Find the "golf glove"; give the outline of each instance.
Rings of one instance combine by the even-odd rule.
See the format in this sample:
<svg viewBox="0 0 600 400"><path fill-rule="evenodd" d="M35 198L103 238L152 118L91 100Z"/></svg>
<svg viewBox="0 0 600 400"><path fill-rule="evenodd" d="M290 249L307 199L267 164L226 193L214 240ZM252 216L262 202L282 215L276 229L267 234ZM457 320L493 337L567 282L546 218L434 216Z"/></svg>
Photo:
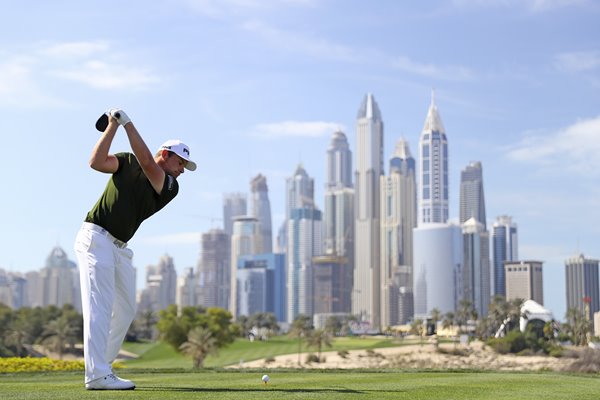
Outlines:
<svg viewBox="0 0 600 400"><path fill-rule="evenodd" d="M113 108L108 111L108 114L117 120L117 122L122 126L124 126L132 121L130 119L127 115L123 110L117 108Z"/></svg>

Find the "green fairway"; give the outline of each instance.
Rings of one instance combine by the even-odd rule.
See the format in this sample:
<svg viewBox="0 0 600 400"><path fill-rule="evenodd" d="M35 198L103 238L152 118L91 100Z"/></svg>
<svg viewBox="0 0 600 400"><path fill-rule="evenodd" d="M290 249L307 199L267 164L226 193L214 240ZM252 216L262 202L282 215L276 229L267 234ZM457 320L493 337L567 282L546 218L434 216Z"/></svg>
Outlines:
<svg viewBox="0 0 600 400"><path fill-rule="evenodd" d="M220 349L218 356L209 356L205 361L205 367L221 367L238 363L242 361L249 361L271 357L283 354L293 354L298 352L298 341L284 336L276 336L267 341L257 341L251 342L244 339L239 339L225 348ZM154 343L124 343L124 349L141 355L140 358L127 361L126 365L133 368L189 368L193 365L191 359L180 354L167 344L160 342ZM405 344L414 344L414 341L404 341L376 338L345 337L335 339L332 348L323 348L323 351L332 351L362 349L372 349L385 347L398 346ZM302 352L317 352L314 348L307 349L305 344L302 344Z"/></svg>
<svg viewBox="0 0 600 400"><path fill-rule="evenodd" d="M277 399L286 398L309 399L409 399L413 400L450 399L579 399L597 399L600 392L600 379L595 375L586 376L551 373L440 372L384 371L306 371L278 370L268 372L271 378L267 386L260 381L264 371L257 370L236 372L211 370L202 372L178 371L122 370L121 375L136 382L137 388L133 391L85 391L83 387L83 373L28 373L0 375L0 393L2 399L158 399L164 400L188 398L211 399Z"/></svg>

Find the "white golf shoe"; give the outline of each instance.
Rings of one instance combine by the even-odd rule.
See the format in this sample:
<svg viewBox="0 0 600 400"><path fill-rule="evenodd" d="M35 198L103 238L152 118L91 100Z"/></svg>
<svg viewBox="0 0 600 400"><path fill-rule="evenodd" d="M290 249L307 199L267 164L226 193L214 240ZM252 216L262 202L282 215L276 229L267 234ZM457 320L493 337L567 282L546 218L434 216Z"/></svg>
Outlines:
<svg viewBox="0 0 600 400"><path fill-rule="evenodd" d="M94 380L87 383L85 385L86 390L130 390L135 389L135 385L132 381L128 380L122 379L113 374L110 374L104 377Z"/></svg>

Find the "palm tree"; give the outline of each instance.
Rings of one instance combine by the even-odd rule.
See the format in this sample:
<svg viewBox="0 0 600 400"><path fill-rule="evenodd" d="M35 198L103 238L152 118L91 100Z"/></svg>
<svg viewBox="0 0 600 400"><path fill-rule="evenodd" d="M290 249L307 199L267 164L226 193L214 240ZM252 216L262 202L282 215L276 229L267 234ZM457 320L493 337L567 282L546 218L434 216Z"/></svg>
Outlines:
<svg viewBox="0 0 600 400"><path fill-rule="evenodd" d="M157 322L157 319L155 314L151 309L147 309L149 310L143 311L140 315L139 320L142 336L147 339L153 339L153 329Z"/></svg>
<svg viewBox="0 0 600 400"><path fill-rule="evenodd" d="M310 318L304 314L300 314L293 321L289 332L289 336L293 338L298 338L298 365L301 365L301 347L302 339L308 335L312 329Z"/></svg>
<svg viewBox="0 0 600 400"><path fill-rule="evenodd" d="M588 335L591 329L591 322L586 318L585 313L581 310L577 308L570 308L567 310L566 317L568 322L571 328L571 335L573 339L574 344L579 345L586 345L588 341Z"/></svg>
<svg viewBox="0 0 600 400"><path fill-rule="evenodd" d="M5 338L5 344L10 345L14 345L16 349L16 355L19 357L23 356L23 349L25 344L30 344L30 335L27 329L20 324L16 324L7 330L7 334Z"/></svg>
<svg viewBox="0 0 600 400"><path fill-rule="evenodd" d="M330 347L332 346L332 341L330 333L324 329L317 329L310 334L307 338L307 342L309 346L313 346L318 348L318 355L319 363L321 360L321 355L323 346Z"/></svg>
<svg viewBox="0 0 600 400"><path fill-rule="evenodd" d="M437 331L437 325L440 320L441 320L442 316L441 311L437 308L433 308L431 311L431 323L432 323L434 327L434 332L432 333L436 333Z"/></svg>
<svg viewBox="0 0 600 400"><path fill-rule="evenodd" d="M194 327L188 334L188 340L182 344L179 348L183 353L192 357L193 363L193 367L198 369L203 367L203 362L208 355L216 355L218 351L217 342L216 338L214 338L210 330L202 327Z"/></svg>
<svg viewBox="0 0 600 400"><path fill-rule="evenodd" d="M49 345L50 349L58 353L59 359L62 359L66 345L69 344L73 345L78 337L78 327L74 325L72 321L65 315L63 315L57 319L52 320L45 325L41 342Z"/></svg>

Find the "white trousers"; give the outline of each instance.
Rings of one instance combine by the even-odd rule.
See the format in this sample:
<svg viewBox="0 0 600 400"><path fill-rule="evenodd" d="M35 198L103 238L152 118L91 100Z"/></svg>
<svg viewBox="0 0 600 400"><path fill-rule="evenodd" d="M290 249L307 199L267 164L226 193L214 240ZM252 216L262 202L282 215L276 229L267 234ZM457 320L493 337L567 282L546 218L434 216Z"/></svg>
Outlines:
<svg viewBox="0 0 600 400"><path fill-rule="evenodd" d="M126 247L121 248L110 234L97 225L84 223L77 236L74 247L78 260L80 276L82 302L85 372L85 383L101 378L112 373L111 365L117 356L127 332L135 316L136 309L135 280L135 271L132 265L133 252Z"/></svg>

